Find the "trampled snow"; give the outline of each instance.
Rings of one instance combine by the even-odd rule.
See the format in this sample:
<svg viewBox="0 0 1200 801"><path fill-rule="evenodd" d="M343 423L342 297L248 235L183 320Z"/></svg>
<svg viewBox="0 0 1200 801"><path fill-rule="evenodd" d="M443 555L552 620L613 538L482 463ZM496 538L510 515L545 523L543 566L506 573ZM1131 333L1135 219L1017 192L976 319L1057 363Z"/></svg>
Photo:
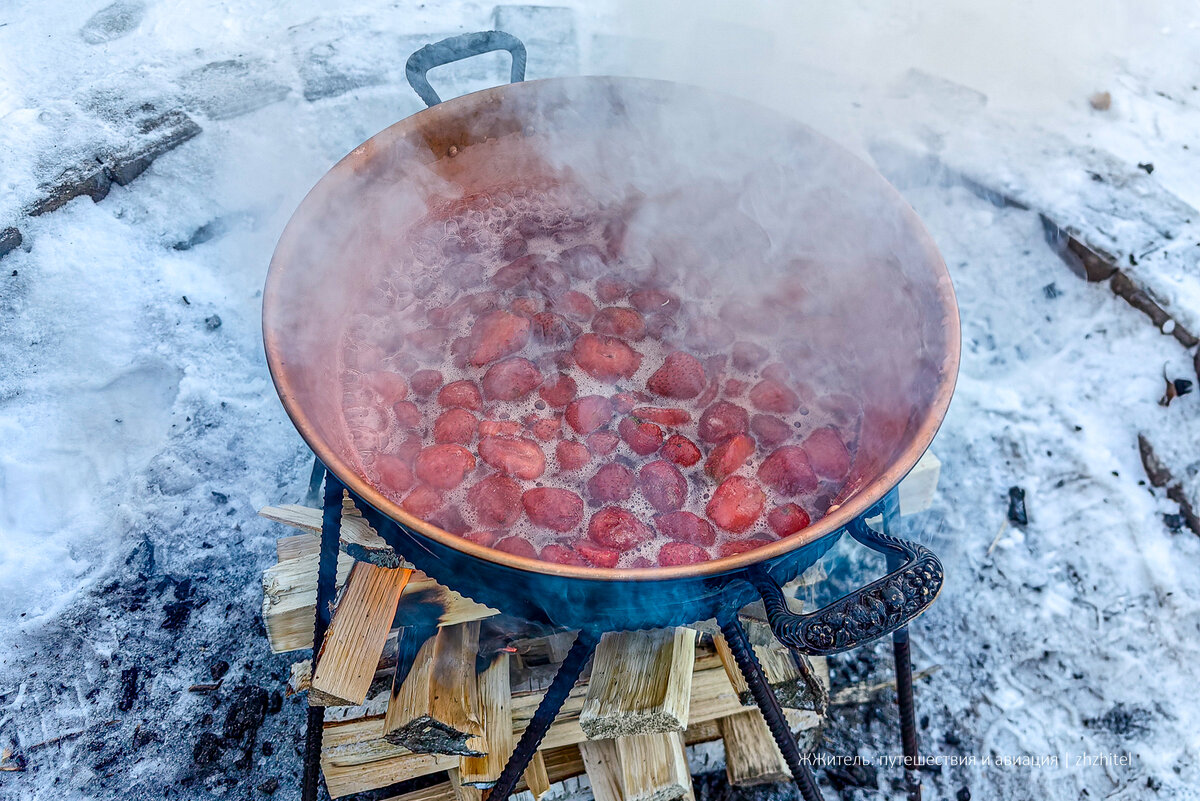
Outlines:
<svg viewBox="0 0 1200 801"><path fill-rule="evenodd" d="M297 798L302 699L278 699L292 655L271 656L258 617L261 571L274 560L274 538L287 532L255 516L260 506L302 499L312 459L282 411L268 376L260 336L260 292L273 243L303 194L344 152L421 105L402 79L407 52L444 34L493 27L491 5L356 3L353 9L316 3L121 1L110 6L11 2L0 14L0 226L19 224L26 244L0 260L0 620L0 745L23 759L24 771L0 772L0 798L260 798L277 778L276 797ZM934 234L956 283L963 318L963 365L954 404L934 447L944 467L935 507L906 521L907 532L933 547L946 564L947 589L913 631L915 667L941 667L916 687L925 755L1039 759L1039 766L947 765L924 772L928 797L951 798L965 785L976 799L1197 798L1200 656L1200 539L1166 524L1179 508L1145 480L1136 438L1144 432L1195 498L1200 467L1196 393L1159 406L1167 378L1196 378L1190 353L1107 289L1075 278L1046 244L1037 211L995 206L937 171L879 158ZM1049 90L1036 98L1037 119L1021 116L1021 81L973 84L966 57L904 55L922 36L916 22L855 3L818 21L833 27L871 20L872 41L901 43L886 61L957 81L869 80L863 68L778 58L788 43L753 25L779 10L763 5L742 30L712 23L741 45L727 52L796 68L769 81L743 59L721 74L724 86L783 106L866 155L878 141L917 142L937 154L948 125L966 125L979 108L1008 115L1017 131L1048 131L1081 146L1101 146L1125 162L1154 161L1153 181L1193 205L1200 201L1194 133L1200 105L1186 68L1199 54L1194 7L1155 4L1132 49L1118 36L1066 49L1071 97ZM682 78L679 62L653 62L681 51L666 10L573 4L533 27L544 74L617 71ZM204 133L157 159L145 174L97 204L84 197L40 218L21 217L41 181L129 133L108 112L147 102L188 111ZM892 697L886 690L872 704L836 707L819 754L875 756L899 752ZM1143 275L1188 316L1197 316L1194 261L1184 252ZM886 644L833 660L835 687L890 678ZM507 55L431 76L445 97L503 79ZM963 137L955 158L1003 174L986 136ZM1005 523L1010 486L1027 490L1028 527ZM1089 79L1115 96L1109 113L1091 110L1082 89ZM1100 25L1092 20L1077 30L1039 32L1036 42L1085 37ZM1033 194L1069 208L1071 192L1032 186ZM1040 143L1031 137L1023 170L1036 182ZM877 785L891 795L900 770L880 765ZM222 672L216 693L187 692ZM954 31L946 4L936 5L940 28ZM1104 754L1128 755L1127 763L1095 762ZM856 548L841 544L842 559L857 564ZM875 797L850 785L842 797Z"/></svg>

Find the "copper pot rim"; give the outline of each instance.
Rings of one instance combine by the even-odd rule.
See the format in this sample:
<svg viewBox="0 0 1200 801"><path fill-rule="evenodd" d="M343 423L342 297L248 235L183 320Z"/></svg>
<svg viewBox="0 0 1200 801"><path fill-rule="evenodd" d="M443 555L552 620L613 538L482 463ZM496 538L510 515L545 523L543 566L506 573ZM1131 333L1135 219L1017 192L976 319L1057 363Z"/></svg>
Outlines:
<svg viewBox="0 0 1200 801"><path fill-rule="evenodd" d="M263 298L263 329L265 352L272 380L290 421L315 455L353 494L390 519L442 545L481 560L512 569L567 579L618 582L647 582L695 579L739 572L760 563L771 561L841 530L876 504L905 477L928 449L946 415L955 386L961 354L961 323L953 286L945 262L926 228L911 206L885 178L851 152L796 119L789 122L806 129L809 134L875 174L881 191L895 203L936 276L937 292L944 318L945 352L941 365L939 386L919 426L907 445L874 480L816 523L791 536L740 554L681 567L607 568L564 565L516 555L474 543L413 516L366 481L325 442L299 402L279 353L282 349L270 315L279 305L276 296L285 280L286 268L279 257L279 244L270 262ZM722 94L682 83L649 79L601 76L582 76L544 79L502 85L464 95L420 111L387 127L360 145L331 168L306 195L301 207L317 194L326 178L338 171L358 171L371 148L369 144L383 137L391 141L403 140L427 126L437 126L439 118L467 103L482 105L496 102L505 92L538 91L545 85L601 81L661 86L698 91L717 96ZM296 213L281 233L280 244L288 238Z"/></svg>

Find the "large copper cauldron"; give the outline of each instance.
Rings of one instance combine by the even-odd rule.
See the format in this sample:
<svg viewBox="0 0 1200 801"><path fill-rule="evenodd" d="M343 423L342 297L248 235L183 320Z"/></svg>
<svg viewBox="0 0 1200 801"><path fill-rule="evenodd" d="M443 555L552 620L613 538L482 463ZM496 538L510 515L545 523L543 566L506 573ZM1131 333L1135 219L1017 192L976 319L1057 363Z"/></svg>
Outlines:
<svg viewBox="0 0 1200 801"><path fill-rule="evenodd" d="M894 630L926 607L941 586L940 567L926 550L875 536L863 521L880 510L929 445L950 402L959 360L959 320L951 283L935 245L909 206L875 170L804 125L744 101L673 83L623 78L587 77L515 82L437 104L387 128L352 151L311 190L285 229L270 265L263 301L265 350L273 379L288 415L320 461L354 494L381 535L421 570L468 597L513 614L572 627L623 629L671 625L703 619L745 604L809 567L846 531L908 563L868 589L883 601L876 621L842 637L818 626L828 651ZM407 226L424 214L429 198L444 200L573 169L572 154L615 142L627 142L628 158L607 160L607 180L621 185L623 166L695 158L701 146L711 149L713 162L754 161L752 170L769 174L778 188L774 209L797 209L785 228L811 245L806 257L820 260L822 242L836 243L839 259L858 246L892 265L894 281L856 286L839 285L836 274L824 287L840 296L834 332L853 344L864 406L883 411L878 438L865 437L855 458L855 482L826 516L798 534L747 553L689 566L630 570L558 565L517 556L471 543L412 516L369 483L349 441L338 384L339 344L344 322L382 269L393 263ZM772 602L778 631L818 617L787 615L785 607ZM903 311L890 330L881 330L876 310L885 306ZM418 67L413 83L428 101L438 103Z"/></svg>

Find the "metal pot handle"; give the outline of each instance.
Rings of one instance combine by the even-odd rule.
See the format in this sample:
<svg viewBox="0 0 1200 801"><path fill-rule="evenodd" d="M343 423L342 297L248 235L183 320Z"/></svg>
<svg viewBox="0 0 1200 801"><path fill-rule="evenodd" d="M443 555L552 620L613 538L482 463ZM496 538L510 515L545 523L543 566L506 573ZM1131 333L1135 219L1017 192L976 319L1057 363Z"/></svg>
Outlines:
<svg viewBox="0 0 1200 801"><path fill-rule="evenodd" d="M796 614L790 610L779 584L762 569L752 570L747 577L762 596L768 619L775 635L784 645L810 655L827 655L845 651L900 629L924 611L935 599L942 587L944 579L942 565L936 556L923 546L875 531L860 518L848 525L849 534L861 544L888 556L889 574L809 614Z"/></svg>
<svg viewBox="0 0 1200 801"><path fill-rule="evenodd" d="M507 33L499 31L484 31L458 35L424 46L412 54L407 61L406 70L407 79L414 90L430 108L442 102L437 93L428 82L427 73L432 68L496 50L508 50L512 57L510 82L516 83L524 80L527 57L525 46L519 39Z"/></svg>

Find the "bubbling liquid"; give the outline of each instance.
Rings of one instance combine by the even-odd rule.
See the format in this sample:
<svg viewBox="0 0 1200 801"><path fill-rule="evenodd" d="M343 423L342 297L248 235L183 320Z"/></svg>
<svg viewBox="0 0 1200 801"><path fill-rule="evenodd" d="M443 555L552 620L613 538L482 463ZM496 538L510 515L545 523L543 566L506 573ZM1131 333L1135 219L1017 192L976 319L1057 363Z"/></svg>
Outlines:
<svg viewBox="0 0 1200 801"><path fill-rule="evenodd" d="M729 243L706 250L702 237L658 238L641 199L597 198L577 187L557 185L497 189L433 211L408 233L408 254L381 277L344 328L340 370L345 421L369 482L408 511L458 536L514 553L574 564L631 568L692 563L748 550L793 534L822 516L847 488L864 417L850 369L858 355L823 324L829 318L807 286L821 280L817 266L784 261L754 237L739 258L779 262L772 285L729 292L720 279ZM613 414L596 431L576 430L562 405L552 406L540 393L563 374L575 382L574 401L592 395L609 400ZM516 470L481 457L480 423L537 446L545 469ZM521 499L505 498L505 526L484 519L469 496L473 487L503 469L520 486ZM561 490L580 500L578 521L563 532L535 523L537 487ZM634 538L605 536L592 519L608 506L623 509L643 524ZM588 335L617 338L616 368L587 352ZM653 475L675 475L664 467L642 468L668 460L683 478L683 498L673 484L667 501ZM560 463L558 445L565 440L588 449L584 466ZM683 536L661 518L675 510L702 519ZM504 380L494 368L512 359L527 359L535 369ZM659 443L683 437L701 452L695 463ZM664 362L677 351L695 358L679 374L662 377ZM441 390L465 381L482 395L455 400ZM669 422L650 422L646 408L678 410ZM439 431L438 420L453 407L458 433ZM503 321L499 332L486 333L488 314ZM592 480L601 469L618 475L606 484Z"/></svg>

